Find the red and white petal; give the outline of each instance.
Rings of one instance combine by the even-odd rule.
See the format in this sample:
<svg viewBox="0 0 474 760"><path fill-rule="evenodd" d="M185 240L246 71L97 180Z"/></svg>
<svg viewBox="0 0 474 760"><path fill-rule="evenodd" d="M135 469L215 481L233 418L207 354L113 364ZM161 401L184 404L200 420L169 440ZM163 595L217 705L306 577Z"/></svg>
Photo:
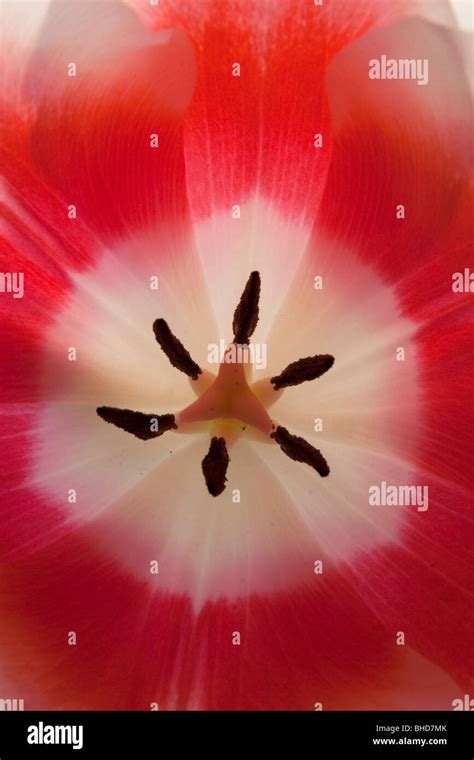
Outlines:
<svg viewBox="0 0 474 760"><path fill-rule="evenodd" d="M447 29L416 19L399 21L385 28L374 30L342 51L328 69L328 87L335 134L332 164L316 226L331 238L336 238L373 266L383 279L398 286L398 294L404 313L425 319L434 308L438 311L459 305L463 297L452 299L452 274L466 264L466 243L472 233L469 183L472 149L469 128L471 95L463 60L458 53L456 36ZM424 85L413 79L369 79L369 62L382 56L389 58L427 60L428 83ZM400 206L404 207L404 219L396 215Z"/></svg>
<svg viewBox="0 0 474 760"><path fill-rule="evenodd" d="M310 230L329 166L329 151L318 155L310 139L330 118L321 73L342 45L393 15L393 6L369 4L352 30L342 25L335 5L332 30L324 46L299 47L302 20L321 10L308 5L290 21L284 7L274 18L276 34L270 33L270 7L247 20L239 9L228 33L206 4L207 17L198 14L151 16L153 28L171 19L178 32L158 37L108 3L93 6L113 22L103 53L94 33L84 54L70 35L71 7L54 2L33 57L21 70L26 95L34 94L32 111L19 109L6 150L7 262L25 239L35 297L22 322L9 306L6 339L30 378L18 382L12 361L6 373L11 403L2 413L11 474L6 484L12 502L2 548L21 557L4 578L15 592L14 612L1 631L12 653L12 670L32 661L36 671L17 680L36 706L147 707L152 700L172 707L249 708L311 707L316 700L335 708L406 706L409 692L415 706L449 708L458 684L463 684L464 584L468 568L457 555L464 534L465 460L459 454L459 430L464 437L464 395L466 331L462 312L445 282L447 264L463 261L467 204L464 117L465 86L459 68L449 69L427 94L379 88L381 103L365 89L363 61L392 40L395 55L403 38L427 55L438 45L454 60L445 32L415 22L370 33L333 64L329 86L354 68L351 87L332 103L337 133L333 164L319 220L327 234ZM272 410L276 418L302 434L321 415L325 432L308 436L330 461L332 477L322 482L308 468L287 460L276 446L239 442L232 450L226 506L208 496L199 467L208 439L175 435L143 444L97 419L96 404L111 404L158 412L193 399L188 380L171 369L154 341L151 324L163 315L197 361L205 366L208 341L228 338L233 310L252 269L262 274L261 320L254 340L268 342L270 369L277 372L300 355L328 352L336 356L335 367L313 385L287 390ZM374 479L428 483L432 497L427 514L370 510L365 497ZM61 52L48 63L48 92L35 79L45 43L56 51L65 39L83 68L82 96L57 75ZM54 220L67 206L73 176L82 216L80 239L56 268L54 251L67 234ZM387 225L387 214L403 189L417 208L413 226ZM189 234L181 128L197 55L198 87L184 123L187 185L196 227L193 243ZM236 97L231 64L243 50L249 70L245 96ZM165 135L165 149L153 164L141 140L151 129ZM417 148L414 112L438 154L435 161ZM171 92L153 86L169 62L180 74ZM65 636L87 619L80 662ZM297 110L287 110L289 82L305 89ZM47 178L53 187L46 225L38 223ZM440 102L450 104L449 129L432 115ZM26 634L13 640L12 631L34 606ZM392 96L410 103L400 129ZM410 651L399 652L393 633L405 627ZM429 298L420 298L417 271L432 281ZM437 425L443 419L446 455L440 458ZM309 28L329 33L326 11ZM134 70L142 89L130 91L127 66ZM403 153L393 165L389 160L400 136ZM268 146L277 140L283 149L269 162ZM313 562L323 557L324 576L314 575ZM243 634L243 647L232 647L232 631ZM431 182L427 202L417 204L417 195ZM64 350L75 347L79 361L68 363ZM82 245L91 229L102 244ZM324 275L324 291L314 290L313 277ZM142 156L138 173L126 152ZM49 24L64 12L59 35ZM46 330L48 292L54 316ZM152 275L161 278L158 293L149 287ZM369 174L365 164L370 147L375 160ZM160 563L158 577L148 571L153 559ZM406 349L405 362L396 362L397 347ZM78 490L77 503L67 501L68 489ZM312 91L312 63L320 85ZM233 204L240 204L240 219L232 217ZM447 182L444 202L436 186ZM441 546L440 523L450 547ZM361 144L365 159L350 154ZM247 478L258 462L258 479ZM189 31L195 51L181 35ZM35 410L23 402L44 401ZM68 692L65 679L80 685ZM433 630L432 614L443 619Z"/></svg>
<svg viewBox="0 0 474 760"><path fill-rule="evenodd" d="M334 474L323 484L311 469L287 460L275 444L251 445L244 440L232 449L228 489L224 498L232 511L223 510L205 490L200 464L208 446L202 434L190 449L178 433L145 444L105 424L96 416L95 407L103 404L159 413L179 410L193 399L187 378L172 368L156 346L151 328L158 308L200 364L208 370L206 335L217 336L196 289L197 275L178 280L179 268L164 268L163 289L153 295L138 262L127 277L114 258L104 257L101 267L76 278L76 293L46 339L50 352L42 373L46 405L35 423L35 438L39 443L30 480L57 504L62 504L66 522L84 523L108 508L114 528L104 529L104 547L135 570L152 546L166 547L162 580L165 590L189 593L198 609L207 599L236 598L242 594L291 588L303 580L321 551L333 562L349 561L354 553L398 541L401 519L397 513L375 515L368 503L368 488L385 460L392 479L405 481L409 469L407 440L402 459L398 407L392 403L391 374L398 372L394 383L410 412L414 440L416 436L416 367L411 361L400 369L395 350L401 335L409 341L410 324L400 318L389 292L368 268L360 265L347 280L348 254L342 271L330 254L332 288L315 292L307 255L273 332L268 337L269 368L254 369L254 377L280 370L291 358L326 351L336 354L336 366L316 383L287 390L271 410L275 419L296 432L301 432L322 447ZM261 205L267 216L266 237L252 259L244 258L250 226L242 219L240 245L231 251L235 272L226 272L215 255L216 269L207 270L210 294L216 294L216 311L223 338L229 337L233 308L251 267L259 268L262 278L261 316L276 294L275 276L284 279L285 270L277 271L277 255L304 233ZM325 432L313 435L314 418L324 408ZM198 250L203 250L209 223L203 222L196 235ZM378 288L379 294L368 311L358 299ZM67 502L67 492L81 483L82 495L73 506ZM341 331L341 316L353 298L350 324ZM66 346L76 346L78 362L66 362ZM249 484L248 474L260 458L260 476ZM236 507L231 499L233 490L238 488L245 506ZM255 333L258 338L270 321L267 316ZM347 416L351 408L361 410L359 419ZM122 548L133 535L135 550ZM249 546L250 516L255 521ZM63 370L59 373L57 359L62 353ZM315 347L315 334L325 337ZM121 312L127 297L126 319ZM281 507L273 518L274 502ZM365 346L360 357L355 346ZM194 520L185 519L191 508ZM180 482L179 496L174 484Z"/></svg>
<svg viewBox="0 0 474 760"><path fill-rule="evenodd" d="M25 709L150 709L155 702L162 709L314 709L317 702L325 709L402 709L408 706L447 709L459 694L458 687L440 670L405 648L396 646L394 632L383 628L341 577L333 573L313 577L306 588L289 595L253 595L234 604L224 600L206 606L196 618L186 597L150 591L148 584L139 582L94 547L94 531L86 530L69 537L8 568L3 575L1 599L9 605L10 615L0 625L1 650L9 653L6 677L13 677L17 694L25 699ZM234 633L240 633L240 647L232 644ZM68 645L70 634L76 634L75 645ZM14 593L6 596L5 587Z"/></svg>

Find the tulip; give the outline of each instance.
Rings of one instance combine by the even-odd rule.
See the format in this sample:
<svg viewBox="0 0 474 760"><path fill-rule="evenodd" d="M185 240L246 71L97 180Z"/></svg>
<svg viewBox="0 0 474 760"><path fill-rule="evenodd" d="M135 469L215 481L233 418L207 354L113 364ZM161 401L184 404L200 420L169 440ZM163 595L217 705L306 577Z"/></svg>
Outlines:
<svg viewBox="0 0 474 760"><path fill-rule="evenodd" d="M1 697L25 699L25 709L227 710L448 709L468 691L470 489L469 464L472 300L469 290L454 291L453 275L469 266L470 94L463 60L464 44L446 3L277 0L204 0L53 2L6 6L2 75L1 203L2 227L0 311L2 476L0 529L1 597ZM369 77L369 60L429 60L429 82ZM384 484L429 490L429 510L370 502L370 489ZM226 346L220 365L209 362L209 345ZM256 363L256 346L265 346L265 368Z"/></svg>

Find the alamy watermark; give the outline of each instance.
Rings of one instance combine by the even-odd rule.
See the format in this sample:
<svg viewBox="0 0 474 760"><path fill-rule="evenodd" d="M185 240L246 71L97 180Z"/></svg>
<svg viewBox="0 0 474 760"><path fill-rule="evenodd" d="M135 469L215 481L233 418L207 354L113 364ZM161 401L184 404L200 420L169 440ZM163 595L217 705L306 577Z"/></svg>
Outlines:
<svg viewBox="0 0 474 760"><path fill-rule="evenodd" d="M27 743L33 745L40 745L47 744L54 745L63 744L72 745L73 750L79 750L83 748L83 725L45 725L41 720L37 725L33 724L28 726Z"/></svg>
<svg viewBox="0 0 474 760"><path fill-rule="evenodd" d="M455 293L474 292L474 272L471 272L470 268L466 267L462 272L456 272L452 274L452 291Z"/></svg>
<svg viewBox="0 0 474 760"><path fill-rule="evenodd" d="M265 369L267 365L267 344L263 343L240 344L236 343L227 344L225 340L220 339L219 343L214 343L208 344L208 362L212 364L218 364L222 363L231 364L253 364L258 370Z"/></svg>
<svg viewBox="0 0 474 760"><path fill-rule="evenodd" d="M453 711L474 711L474 698L470 698L470 694L464 694L463 698L457 698L452 700L452 707Z"/></svg>
<svg viewBox="0 0 474 760"><path fill-rule="evenodd" d="M428 486L402 485L388 485L386 481L382 481L379 485L371 485L369 488L369 505L374 506L415 506L420 513L428 510L429 500Z"/></svg>
<svg viewBox="0 0 474 760"><path fill-rule="evenodd" d="M397 59L389 58L385 55L381 55L380 59L369 59L369 66L368 75L370 79L407 80L416 80L418 85L426 85L429 81L429 64L428 59Z"/></svg>
<svg viewBox="0 0 474 760"><path fill-rule="evenodd" d="M24 711L24 698L17 699L19 698L0 698L0 711Z"/></svg>
<svg viewBox="0 0 474 760"><path fill-rule="evenodd" d="M5 293L12 294L13 298L20 299L24 296L24 272L0 272L0 294Z"/></svg>

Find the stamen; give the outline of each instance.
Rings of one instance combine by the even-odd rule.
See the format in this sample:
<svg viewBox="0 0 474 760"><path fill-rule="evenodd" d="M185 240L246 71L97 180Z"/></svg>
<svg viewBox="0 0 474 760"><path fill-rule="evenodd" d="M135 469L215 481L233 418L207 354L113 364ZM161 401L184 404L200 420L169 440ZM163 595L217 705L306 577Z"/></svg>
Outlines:
<svg viewBox="0 0 474 760"><path fill-rule="evenodd" d="M153 330L157 341L173 366L187 375L195 381L202 372L198 364L192 360L189 352L185 349L183 345L172 333L167 323L164 319L156 319L153 325Z"/></svg>
<svg viewBox="0 0 474 760"><path fill-rule="evenodd" d="M161 436L164 432L177 428L174 414L146 414L130 410L104 406L96 408L97 413L103 420L116 426L134 435L141 440L147 440Z"/></svg>
<svg viewBox="0 0 474 760"><path fill-rule="evenodd" d="M233 323L234 339L234 343L247 345L251 336L255 329L258 322L259 312L259 302L261 283L259 272L253 271L250 275L234 314Z"/></svg>
<svg viewBox="0 0 474 760"><path fill-rule="evenodd" d="M224 438L212 437L209 450L202 462L202 469L208 490L211 495L217 496L223 492L225 488L227 470L230 459L227 450Z"/></svg>
<svg viewBox="0 0 474 760"><path fill-rule="evenodd" d="M319 450L315 448L304 439L292 434L282 426L278 426L276 430L269 435L277 442L284 453L291 459L308 464L319 473L321 477L326 477L330 471L329 467L325 459Z"/></svg>
<svg viewBox="0 0 474 760"><path fill-rule="evenodd" d="M196 426L207 421L214 421L214 432L221 432L219 420L233 421L234 425L230 433L226 430L225 437L212 436L208 452L202 461L202 470L209 493L216 497L225 490L227 479L226 475L230 460L225 439L232 444L239 423L244 431L248 425L268 443L270 436L290 459L308 464L325 478L331 470L321 452L302 438L292 434L282 426L275 427L265 409L278 399L283 388L314 379L328 371L335 363L332 355L318 355L300 359L290 364L277 376L249 385L242 367L231 367L227 361L222 362L217 377L201 369L170 329L166 321L162 318L154 320L153 329L157 341L172 365L195 381L193 388L199 398L177 414L146 414L130 410L104 406L96 408L97 414L105 421L143 440L155 439L169 430ZM248 279L233 318L234 344L247 347L258 322L261 281L259 272L253 270Z"/></svg>
<svg viewBox="0 0 474 760"><path fill-rule="evenodd" d="M302 358L290 364L277 376L271 378L270 381L276 390L286 387L296 385L306 381L310 381L319 377L330 369L334 363L334 357L330 355L315 355L317 356Z"/></svg>

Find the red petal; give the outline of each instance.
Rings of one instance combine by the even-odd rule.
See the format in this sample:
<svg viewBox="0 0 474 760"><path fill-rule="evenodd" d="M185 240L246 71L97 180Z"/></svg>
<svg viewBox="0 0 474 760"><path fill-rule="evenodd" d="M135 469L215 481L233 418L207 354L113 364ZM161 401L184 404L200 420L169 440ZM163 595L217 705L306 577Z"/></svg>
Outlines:
<svg viewBox="0 0 474 760"><path fill-rule="evenodd" d="M52 2L49 7L27 66L20 58L25 71L22 83L22 115L27 125L23 132L21 145L14 134L8 137L9 149L58 191L64 206L64 216L69 204L76 205L78 217L105 238L120 236L160 219L170 221L183 218L187 209L182 142L182 116L193 90L195 66L191 46L179 33L153 34L144 27L130 9L113 2L73 3ZM7 129L16 131L18 121L9 117ZM76 77L68 76L69 63L76 64ZM151 147L151 136L158 135L158 148Z"/></svg>
<svg viewBox="0 0 474 760"><path fill-rule="evenodd" d="M340 49L375 25L384 23L402 13L409 6L402 2L388 4L374 0L365 0L352 8L348 3L329 2L319 6L308 0L294 0L290 3L263 2L234 4L227 2L196 3L195 1L162 3L146 11L140 3L132 3L147 19L152 28L176 27L193 41L197 62L197 80L196 91L186 116L185 139L186 164L190 201L194 215L199 218L210 215L213 210L231 209L233 204L243 204L253 192L260 191L288 214L313 218L321 197L331 156L332 138L325 78L328 64ZM316 133L323 134L323 148L315 148L314 139ZM240 76L232 76L232 66L240 63Z"/></svg>

